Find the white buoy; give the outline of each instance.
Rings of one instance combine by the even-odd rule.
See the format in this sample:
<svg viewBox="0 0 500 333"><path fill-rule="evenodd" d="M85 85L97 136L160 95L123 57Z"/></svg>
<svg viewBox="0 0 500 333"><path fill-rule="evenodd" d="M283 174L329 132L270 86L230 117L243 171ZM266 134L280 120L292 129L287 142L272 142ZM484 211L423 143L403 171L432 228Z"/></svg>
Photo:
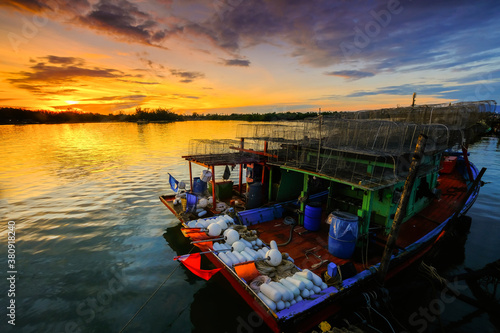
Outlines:
<svg viewBox="0 0 500 333"><path fill-rule="evenodd" d="M240 241L242 241L245 245L246 246L251 248L252 246L252 244L243 238L241 238Z"/></svg>
<svg viewBox="0 0 500 333"><path fill-rule="evenodd" d="M219 224L220 225L222 230L226 230L228 227L227 222L223 219L219 220L218 219L217 224Z"/></svg>
<svg viewBox="0 0 500 333"><path fill-rule="evenodd" d="M289 281L284 278L279 281L282 285L290 290L291 290L294 295L294 297L296 297L300 295L300 291L298 287L297 286L293 284Z"/></svg>
<svg viewBox="0 0 500 333"><path fill-rule="evenodd" d="M274 288L278 290L282 295L282 300L284 301L288 301L294 298L293 293L287 289L282 285L276 282L273 281L268 284L270 285Z"/></svg>
<svg viewBox="0 0 500 333"><path fill-rule="evenodd" d="M303 290L306 288L305 283L302 281L296 279L292 277L287 277L286 280L293 284L302 291Z"/></svg>
<svg viewBox="0 0 500 333"><path fill-rule="evenodd" d="M236 251L231 252L238 258L238 260L240 263L243 262L247 261L245 257L243 255Z"/></svg>
<svg viewBox="0 0 500 333"><path fill-rule="evenodd" d="M322 277L320 277L314 273L307 269L304 269L303 272L310 273L311 278L310 279L316 286L321 287L321 286L323 282L321 278Z"/></svg>
<svg viewBox="0 0 500 333"><path fill-rule="evenodd" d="M235 242L239 240L239 234L236 230L232 229L229 229L229 230L225 236L226 237L224 237L227 244L231 245Z"/></svg>
<svg viewBox="0 0 500 333"><path fill-rule="evenodd" d="M234 264L236 264L240 262L239 260L232 252L228 251L226 253L227 255L231 260Z"/></svg>
<svg viewBox="0 0 500 333"><path fill-rule="evenodd" d="M246 246L243 242L239 241L237 241L232 244L232 246L233 250L239 252L243 251L246 247Z"/></svg>
<svg viewBox="0 0 500 333"><path fill-rule="evenodd" d="M258 251L257 249L257 253L262 257L260 258L265 258L266 256L266 252L261 249L259 249Z"/></svg>
<svg viewBox="0 0 500 333"><path fill-rule="evenodd" d="M208 204L208 200L205 198L200 198L197 204L197 207L204 208L206 208Z"/></svg>
<svg viewBox="0 0 500 333"><path fill-rule="evenodd" d="M297 273L292 277L298 280L303 281L306 286L307 289L312 289L314 285L313 282L302 276L301 275L297 275Z"/></svg>
<svg viewBox="0 0 500 333"><path fill-rule="evenodd" d="M303 277L309 280L312 280L312 272L307 270L303 270L303 271L295 273L295 275L298 275Z"/></svg>
<svg viewBox="0 0 500 333"><path fill-rule="evenodd" d="M246 261L253 261L254 259L249 253L245 251L241 251L240 254L245 257Z"/></svg>
<svg viewBox="0 0 500 333"><path fill-rule="evenodd" d="M218 254L219 258L230 267L232 267L233 263L229 257L223 252L222 252Z"/></svg>
<svg viewBox="0 0 500 333"><path fill-rule="evenodd" d="M276 304L270 299L261 292L260 292L257 294L260 299L273 311L277 310L276 309Z"/></svg>
<svg viewBox="0 0 500 333"><path fill-rule="evenodd" d="M272 301L277 302L281 301L282 297L282 295L279 291L268 284L263 283L260 287L261 292L266 296L272 300Z"/></svg>
<svg viewBox="0 0 500 333"><path fill-rule="evenodd" d="M272 240L270 244L271 248L266 254L266 261L269 265L274 266L279 266L282 260L282 256L277 247L276 241Z"/></svg>
<svg viewBox="0 0 500 333"><path fill-rule="evenodd" d="M218 236L221 234L222 230L220 225L216 223L211 223L208 227L208 232L209 236Z"/></svg>
<svg viewBox="0 0 500 333"><path fill-rule="evenodd" d="M313 290L315 294L320 293L322 289L319 287L315 285L314 287L313 285Z"/></svg>
<svg viewBox="0 0 500 333"><path fill-rule="evenodd" d="M233 230L229 228L227 229L223 232L223 235L225 238L226 234L230 231L228 230Z"/></svg>
<svg viewBox="0 0 500 333"><path fill-rule="evenodd" d="M254 259L257 259L262 258L256 251L248 247L247 247L243 250L249 253Z"/></svg>

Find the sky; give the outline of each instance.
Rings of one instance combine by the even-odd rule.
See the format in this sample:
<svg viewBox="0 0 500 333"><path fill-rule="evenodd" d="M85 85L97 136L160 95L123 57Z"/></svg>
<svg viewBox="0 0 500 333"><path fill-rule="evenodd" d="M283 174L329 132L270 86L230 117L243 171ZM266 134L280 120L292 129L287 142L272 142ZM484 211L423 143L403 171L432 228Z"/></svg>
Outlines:
<svg viewBox="0 0 500 333"><path fill-rule="evenodd" d="M327 1L267 0L157 0L153 1L111 0L0 0L0 73L0 106L59 111L69 109L106 114L131 113L138 107L154 109L161 107L182 114L288 112L362 110L411 105L413 92L417 93L416 104L426 104L497 99L500 91L500 1L426 0L331 0Z"/></svg>

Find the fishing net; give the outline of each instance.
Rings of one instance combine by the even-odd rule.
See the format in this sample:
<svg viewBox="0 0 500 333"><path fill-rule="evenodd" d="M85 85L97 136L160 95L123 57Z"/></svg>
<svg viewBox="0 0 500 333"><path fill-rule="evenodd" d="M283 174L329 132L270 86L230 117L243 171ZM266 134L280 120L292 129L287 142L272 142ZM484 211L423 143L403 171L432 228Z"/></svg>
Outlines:
<svg viewBox="0 0 500 333"><path fill-rule="evenodd" d="M250 242L255 240L258 238L256 230L249 230L248 231L247 226L241 225L236 225L232 228L239 232L240 238L246 239L245 240Z"/></svg>
<svg viewBox="0 0 500 333"><path fill-rule="evenodd" d="M271 280L268 276L264 275L260 275L250 282L249 287L257 293L260 292L260 287L262 284L269 283Z"/></svg>
<svg viewBox="0 0 500 333"><path fill-rule="evenodd" d="M266 261L259 261L255 262L256 267L260 274L267 276L274 281L278 281L289 276L291 276L295 273L299 271L293 262L288 260L288 255L282 252L283 261L277 266L273 266L269 265Z"/></svg>

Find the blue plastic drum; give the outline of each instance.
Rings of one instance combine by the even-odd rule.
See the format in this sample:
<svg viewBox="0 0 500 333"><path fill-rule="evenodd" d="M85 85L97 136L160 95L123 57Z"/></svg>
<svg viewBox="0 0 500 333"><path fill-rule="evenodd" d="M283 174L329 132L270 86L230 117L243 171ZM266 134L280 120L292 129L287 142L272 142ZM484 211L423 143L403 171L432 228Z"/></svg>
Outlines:
<svg viewBox="0 0 500 333"><path fill-rule="evenodd" d="M358 216L345 212L336 211L331 213L328 217L328 221L330 224L328 248L329 252L336 257L344 259L348 259L353 255L356 244L358 232Z"/></svg>
<svg viewBox="0 0 500 333"><path fill-rule="evenodd" d="M308 206L307 204L305 208L304 223L304 228L311 231L318 231L320 228L321 223L322 211L321 203L310 203Z"/></svg>

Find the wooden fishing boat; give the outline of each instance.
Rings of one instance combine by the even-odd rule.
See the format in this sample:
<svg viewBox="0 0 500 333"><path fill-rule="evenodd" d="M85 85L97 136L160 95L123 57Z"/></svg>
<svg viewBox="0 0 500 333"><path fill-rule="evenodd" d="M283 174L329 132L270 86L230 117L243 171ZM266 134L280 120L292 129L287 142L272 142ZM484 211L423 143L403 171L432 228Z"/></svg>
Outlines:
<svg viewBox="0 0 500 333"><path fill-rule="evenodd" d="M454 218L467 212L477 198L484 169L480 171L469 161L466 149L461 152L451 151L467 124L462 122L459 126L400 122L368 119L327 119L321 117L304 123L262 125L244 124L237 130L240 141L196 142L197 150L183 157L189 162L190 192L196 192L194 205L179 200L179 194L164 195L159 198L183 223L183 234L197 244L239 294L274 332L304 331L312 328L322 320L339 310L345 300L355 293L366 290L373 283L380 283L396 275L424 255L447 231ZM265 274L251 260L240 263L223 259L222 240L195 225L221 214L222 208L239 227L259 235L254 250L273 241L280 244L279 250L283 254L283 261L293 261L294 271L283 274L297 277L296 271L306 272L315 286L302 297L285 297L269 302L271 297L250 286L254 276L238 267L248 265L259 274ZM199 164L216 175L215 166L239 166L239 182L235 186L229 181L215 181L215 176L211 177L208 193L202 180L193 178L191 163ZM211 199L202 220L196 215L196 205L200 199ZM441 120L456 109L434 107L432 116ZM287 287L282 275L274 279ZM282 299L285 306L276 306Z"/></svg>

